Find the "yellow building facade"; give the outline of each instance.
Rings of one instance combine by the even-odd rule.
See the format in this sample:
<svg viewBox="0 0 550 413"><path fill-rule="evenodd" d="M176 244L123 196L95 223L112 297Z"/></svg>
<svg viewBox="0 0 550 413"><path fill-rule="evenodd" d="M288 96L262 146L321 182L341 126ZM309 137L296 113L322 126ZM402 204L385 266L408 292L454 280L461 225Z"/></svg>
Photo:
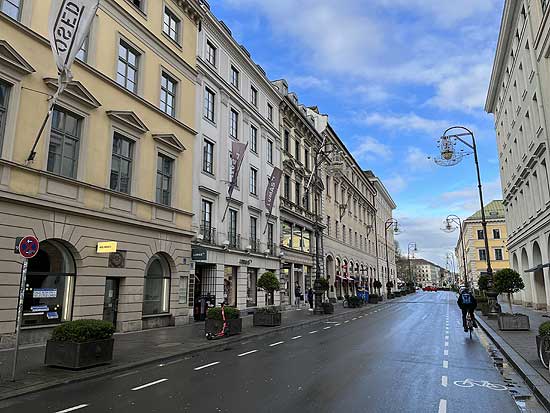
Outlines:
<svg viewBox="0 0 550 413"><path fill-rule="evenodd" d="M466 273L468 278L468 282L473 284L477 289L478 279L481 273L487 271L486 253L483 227L481 221L481 212L479 211L462 222L462 232L464 235L464 247L466 259ZM508 250L506 245L507 241L507 233L504 210L503 204L501 200L494 200L484 207L485 209L490 259L493 272L510 267ZM459 268L459 275L462 284L464 281L464 264L462 244L462 239L460 235L455 249Z"/></svg>
<svg viewBox="0 0 550 413"><path fill-rule="evenodd" d="M69 319L96 318L113 321L120 332L186 322L191 312L193 280L190 276L192 200L192 156L196 130L196 42L202 11L196 0L133 1L123 0L102 0L90 33L73 66L74 79L60 97L38 143L34 161L27 160L57 85L56 68L47 36L50 0L17 0L6 7L0 2L0 220L0 347L12 345L22 258L13 252L17 237L34 234L41 242L40 254L30 261L24 304L23 340L30 343L43 340L48 327ZM117 252L98 253L97 243L107 241L117 241Z"/></svg>

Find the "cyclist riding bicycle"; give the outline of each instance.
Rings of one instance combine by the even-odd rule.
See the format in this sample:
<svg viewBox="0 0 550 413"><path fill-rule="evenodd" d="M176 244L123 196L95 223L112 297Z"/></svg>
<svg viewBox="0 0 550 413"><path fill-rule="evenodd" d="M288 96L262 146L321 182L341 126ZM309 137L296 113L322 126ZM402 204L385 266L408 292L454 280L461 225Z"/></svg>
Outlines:
<svg viewBox="0 0 550 413"><path fill-rule="evenodd" d="M462 312L462 317L464 332L468 332L466 317L467 313L469 313L473 323L473 327L477 329L477 323L475 319L474 312L477 306L477 302L473 294L465 287L460 293L458 298L457 303Z"/></svg>

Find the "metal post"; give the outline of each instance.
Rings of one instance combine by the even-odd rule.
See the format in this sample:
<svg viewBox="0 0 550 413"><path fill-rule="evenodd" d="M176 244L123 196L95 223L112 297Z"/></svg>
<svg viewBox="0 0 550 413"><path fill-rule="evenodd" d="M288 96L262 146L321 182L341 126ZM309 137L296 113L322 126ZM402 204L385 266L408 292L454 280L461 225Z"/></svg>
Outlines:
<svg viewBox="0 0 550 413"><path fill-rule="evenodd" d="M313 193L314 195L314 211L315 221L314 225L315 241L315 258L316 270L314 286L315 301L314 314L323 314L324 310L322 306L322 299L324 292L321 285L320 258L319 254L320 246L319 215L318 207L319 198L315 187L318 183L320 158L320 149L316 150L315 163L315 182L313 183L314 189Z"/></svg>
<svg viewBox="0 0 550 413"><path fill-rule="evenodd" d="M22 266L20 288L19 295L19 299L16 323L16 335L14 353L13 360L11 381L15 381L16 373L17 360L18 356L19 344L20 329L22 321L23 307L27 271L28 267L28 260L24 257Z"/></svg>
<svg viewBox="0 0 550 413"><path fill-rule="evenodd" d="M388 227L386 222L385 233L385 240L386 260L386 265L387 263L386 272L388 279L387 284L390 282L389 271L389 261L388 248L387 233ZM385 287L388 292L389 295L390 291L390 290L387 285Z"/></svg>

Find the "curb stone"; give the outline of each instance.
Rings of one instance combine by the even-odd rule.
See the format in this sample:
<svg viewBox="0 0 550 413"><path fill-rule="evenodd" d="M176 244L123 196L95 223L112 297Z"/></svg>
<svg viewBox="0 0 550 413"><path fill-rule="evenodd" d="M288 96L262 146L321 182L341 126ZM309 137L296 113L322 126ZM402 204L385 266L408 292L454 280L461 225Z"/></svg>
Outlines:
<svg viewBox="0 0 550 413"><path fill-rule="evenodd" d="M529 387L548 411L550 411L550 383L541 375L520 355L480 317L476 317L478 323L484 331L525 381Z"/></svg>
<svg viewBox="0 0 550 413"><path fill-rule="evenodd" d="M167 361L178 357L191 355L205 351L210 351L223 348L228 345L242 342L248 340L277 333L318 323L364 310L365 307L353 309L337 314L319 317L312 320L308 320L255 333L245 333L238 336L231 337L214 344L209 344L193 349L177 351L171 354L153 357L122 365L95 371L72 378L61 379L42 384L33 385L12 391L5 392L0 395L0 401L4 401L9 399L66 385L91 380L102 376L115 374L160 361ZM385 302L380 304L370 305L372 307L386 307L389 303Z"/></svg>

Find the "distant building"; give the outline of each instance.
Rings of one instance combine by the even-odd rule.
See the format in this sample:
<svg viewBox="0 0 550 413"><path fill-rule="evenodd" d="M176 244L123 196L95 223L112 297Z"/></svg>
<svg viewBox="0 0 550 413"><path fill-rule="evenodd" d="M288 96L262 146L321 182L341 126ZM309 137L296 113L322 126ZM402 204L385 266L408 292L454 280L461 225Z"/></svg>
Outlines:
<svg viewBox="0 0 550 413"><path fill-rule="evenodd" d="M486 258L486 253L483 228L481 222L481 211L477 211L475 214L463 221L464 246L466 257L466 271L468 279L476 288L479 275L487 269ZM509 267L508 252L506 245L507 237L507 232L505 220L505 210L502 200L494 200L485 206L485 210L491 265L495 272L500 269ZM459 236L455 250L459 267L459 273L464 275L464 264L463 253L461 244L462 240Z"/></svg>
<svg viewBox="0 0 550 413"><path fill-rule="evenodd" d="M413 275L417 284L418 285L423 287L428 286L440 286L440 271L443 270L441 267L427 260L419 258L420 259L411 259L411 266Z"/></svg>
<svg viewBox="0 0 550 413"><path fill-rule="evenodd" d="M548 131L548 117L550 106L550 70L548 38L550 31L548 1L514 1L506 0L485 111L494 115L507 228L509 234L508 243L511 259L511 267L521 273L526 287L518 296L524 304L542 309L550 306L550 292L548 282L550 275L550 178L549 174L550 156L549 152L550 138Z"/></svg>

